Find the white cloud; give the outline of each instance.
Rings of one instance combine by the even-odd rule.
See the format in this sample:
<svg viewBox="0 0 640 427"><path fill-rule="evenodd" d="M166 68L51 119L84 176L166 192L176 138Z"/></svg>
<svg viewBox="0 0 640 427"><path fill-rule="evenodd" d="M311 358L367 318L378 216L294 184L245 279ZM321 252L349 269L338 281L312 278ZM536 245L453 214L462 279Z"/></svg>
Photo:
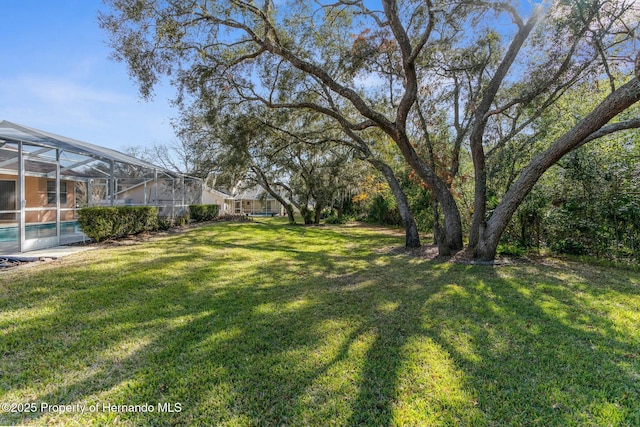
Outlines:
<svg viewBox="0 0 640 427"><path fill-rule="evenodd" d="M4 79L0 81L0 95L5 101L24 102L21 100L36 100L43 103L51 105L66 105L71 106L88 102L92 103L96 102L101 103L118 103L131 101L130 96L125 95L107 90L101 90L85 86L61 79L57 79L45 76L22 76L12 80Z"/></svg>
<svg viewBox="0 0 640 427"><path fill-rule="evenodd" d="M150 145L154 143L165 143L173 134L168 118L174 116L178 113L169 107L168 103L159 98L153 103L140 102L133 84L129 86L129 93L118 90L97 88L95 83L90 84L77 80L31 74L0 79L0 120L6 120L96 144L118 149L124 146L141 145Z"/></svg>

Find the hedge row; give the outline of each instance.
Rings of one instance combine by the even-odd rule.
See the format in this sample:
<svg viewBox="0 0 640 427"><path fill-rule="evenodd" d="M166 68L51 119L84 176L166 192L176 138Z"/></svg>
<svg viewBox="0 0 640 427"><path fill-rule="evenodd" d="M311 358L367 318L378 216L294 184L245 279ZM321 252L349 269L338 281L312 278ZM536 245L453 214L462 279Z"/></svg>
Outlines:
<svg viewBox="0 0 640 427"><path fill-rule="evenodd" d="M127 235L138 234L144 231L151 231L156 229L158 224L158 211L157 207L145 206L127 206L123 207L89 207L78 210L78 222L83 232L90 238L98 242L106 239L122 237Z"/></svg>
<svg viewBox="0 0 640 427"><path fill-rule="evenodd" d="M147 206L90 207L78 210L78 222L83 232L90 238L98 242L103 240L138 234L145 231L165 230L173 226L183 225L191 221L198 222L210 220L216 217L219 211L219 205L189 205L190 214L183 215L175 218L159 217L157 207Z"/></svg>
<svg viewBox="0 0 640 427"><path fill-rule="evenodd" d="M190 217L192 221L197 222L208 221L213 219L218 216L219 210L219 206L214 204L205 205L203 204L198 204L194 205L189 205L189 209Z"/></svg>

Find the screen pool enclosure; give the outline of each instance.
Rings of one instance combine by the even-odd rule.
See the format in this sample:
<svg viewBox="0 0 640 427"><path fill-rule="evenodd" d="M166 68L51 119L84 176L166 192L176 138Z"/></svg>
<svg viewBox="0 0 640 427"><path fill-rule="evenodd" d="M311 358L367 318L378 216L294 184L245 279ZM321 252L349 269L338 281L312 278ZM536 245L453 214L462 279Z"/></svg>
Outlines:
<svg viewBox="0 0 640 427"><path fill-rule="evenodd" d="M77 210L87 206L157 206L162 216L178 216L185 212L189 204L202 203L202 180L164 169L150 163L110 149L5 121L0 121L0 253L22 252L76 242L86 239L77 225Z"/></svg>

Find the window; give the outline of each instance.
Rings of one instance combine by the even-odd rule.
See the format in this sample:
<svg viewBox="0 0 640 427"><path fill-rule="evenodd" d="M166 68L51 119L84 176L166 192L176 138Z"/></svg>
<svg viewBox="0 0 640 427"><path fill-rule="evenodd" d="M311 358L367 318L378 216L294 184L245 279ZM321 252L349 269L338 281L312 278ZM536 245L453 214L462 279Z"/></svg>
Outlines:
<svg viewBox="0 0 640 427"><path fill-rule="evenodd" d="M0 211L13 210L17 210L16 203L16 181L0 180ZM4 213L0 215L0 220L16 221L16 214L12 213Z"/></svg>
<svg viewBox="0 0 640 427"><path fill-rule="evenodd" d="M56 181L47 181L47 205L56 205ZM67 205L67 182L60 182L60 205Z"/></svg>

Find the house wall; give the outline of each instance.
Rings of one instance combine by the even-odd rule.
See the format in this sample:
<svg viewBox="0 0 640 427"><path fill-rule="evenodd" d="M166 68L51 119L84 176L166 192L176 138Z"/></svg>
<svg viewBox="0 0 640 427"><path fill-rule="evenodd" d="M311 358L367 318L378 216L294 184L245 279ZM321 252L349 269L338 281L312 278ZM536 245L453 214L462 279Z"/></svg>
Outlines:
<svg viewBox="0 0 640 427"><path fill-rule="evenodd" d="M230 213L232 208L232 204L233 200L231 199L227 199L215 193L213 193L204 189L202 193L202 204L214 204L220 206L220 214L226 213Z"/></svg>
<svg viewBox="0 0 640 427"><path fill-rule="evenodd" d="M145 204L145 189L144 184L127 190L122 192L118 196L118 200L124 201L125 204L137 205L141 205ZM149 204L153 203L152 199L152 195L154 194L153 188L154 184L148 184L146 189L147 195L147 203Z"/></svg>
<svg viewBox="0 0 640 427"><path fill-rule="evenodd" d="M282 215L284 214L284 209L282 205L276 200L272 199L266 200L262 200L245 199L241 200L242 208L243 213L256 214L262 214L264 213Z"/></svg>
<svg viewBox="0 0 640 427"><path fill-rule="evenodd" d="M56 211L55 206L47 205L47 182L53 180L45 178L26 176L25 179L26 208L50 208L52 209L26 212L25 217L27 223L56 222ZM67 203L60 206L62 209L67 208L73 208L75 205L75 182L62 180L60 182L67 182ZM61 221L74 220L74 211L61 211ZM0 180L10 180L17 181L17 175L0 174Z"/></svg>

